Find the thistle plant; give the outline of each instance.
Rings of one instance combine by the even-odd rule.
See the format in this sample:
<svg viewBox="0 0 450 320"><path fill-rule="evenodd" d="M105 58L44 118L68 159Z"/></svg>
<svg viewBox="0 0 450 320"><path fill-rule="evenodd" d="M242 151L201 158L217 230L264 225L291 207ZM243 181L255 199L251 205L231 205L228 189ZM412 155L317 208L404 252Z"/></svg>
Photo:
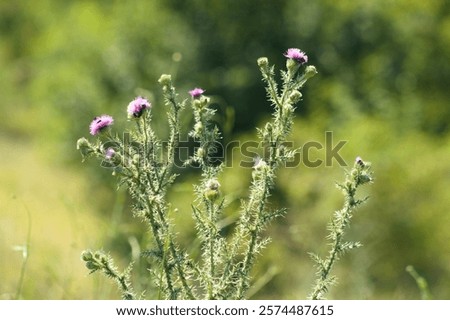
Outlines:
<svg viewBox="0 0 450 320"><path fill-rule="evenodd" d="M351 171L346 173L346 180L342 183L335 184L344 193L344 204L341 210L335 211L332 219L328 227L329 232L328 237L330 249L325 259L320 258L317 254L311 253L310 255L316 264L317 272L317 277L315 285L309 297L314 300L322 299L329 289L336 281L336 277L331 274L332 269L338 259L349 250L362 246L359 242L344 241L343 237L350 224L354 210L366 201L368 197L361 199L356 199L356 192L359 187L373 181L370 163L364 161L358 156L355 161L354 166Z"/></svg>
<svg viewBox="0 0 450 320"><path fill-rule="evenodd" d="M306 82L317 73L315 66L307 65L308 57L303 51L293 48L286 51L286 70L281 70L281 87L275 79L274 66L270 66L267 58L258 58L258 65L266 87L267 97L273 107L273 117L257 132L260 144L266 151L262 157L256 158L253 165L248 197L242 203L231 232L224 232L222 222L227 201L221 190L220 176L225 164L218 164L212 159L221 138L220 131L212 120L215 114L205 90L198 88L188 91L191 97L180 101L170 75L162 75L158 81L162 89L170 131L167 143L163 143L152 128L152 112L161 109L154 107L145 97L138 97L127 106L127 115L131 125L128 141L122 141L119 135L112 132L113 118L108 115L97 116L90 125L90 132L96 139L93 143L84 138L78 139L77 146L84 159L93 156L101 160L103 166L109 167L118 178L120 186L126 187L131 198L133 215L147 224L151 240L150 247L141 254L153 260L147 277L157 290L153 296L162 299L244 299L252 283L252 270L258 256L270 240L264 233L271 220L286 214L286 209L273 209L268 202L274 188L277 171L299 151L290 148L285 144L292 129L295 109L302 96L300 91ZM178 177L174 172L176 155L181 133L179 114L189 108L193 112L194 124L188 134L198 144L191 157L185 162L185 166L195 165L201 173L201 178L194 188L194 197L190 206L186 206L181 210L190 210L196 226L196 234L201 244L200 255L195 256L179 245L174 228L171 206L166 195ZM336 258L348 245L341 243L341 234L348 223L351 211L362 202L353 198L357 187L368 179L368 164L362 161L349 175L353 180L341 186L347 192L346 205L334 223L332 228L342 230L330 237L336 242L333 256L325 276L313 297L317 298L328 286L328 274ZM91 273L98 271L115 281L124 299L142 298L144 294L135 292L131 283L132 263L123 271L119 271L111 257L105 252L88 250L82 253L82 259Z"/></svg>

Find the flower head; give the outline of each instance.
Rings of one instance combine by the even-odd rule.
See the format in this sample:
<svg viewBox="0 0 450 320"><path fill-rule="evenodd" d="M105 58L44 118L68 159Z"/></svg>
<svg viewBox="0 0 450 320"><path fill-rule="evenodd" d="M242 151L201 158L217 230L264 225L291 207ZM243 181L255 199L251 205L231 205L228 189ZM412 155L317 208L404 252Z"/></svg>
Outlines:
<svg viewBox="0 0 450 320"><path fill-rule="evenodd" d="M110 147L110 148L107 149L105 153L105 157L107 160L111 160L114 157L115 153L116 153L114 149Z"/></svg>
<svg viewBox="0 0 450 320"><path fill-rule="evenodd" d="M99 117L95 117L91 123L89 127L91 136L92 135L96 135L97 134L105 128L113 124L114 121L112 117L108 115L102 115Z"/></svg>
<svg viewBox="0 0 450 320"><path fill-rule="evenodd" d="M304 52L299 49L295 48L291 48L287 50L287 51L284 55L284 56L297 62L301 64L307 63L308 61L308 57Z"/></svg>
<svg viewBox="0 0 450 320"><path fill-rule="evenodd" d="M200 96L206 91L200 88L194 88L194 89L189 91L189 93L192 97L193 98L195 99L200 97Z"/></svg>
<svg viewBox="0 0 450 320"><path fill-rule="evenodd" d="M144 98L139 96L134 100L130 102L127 108L128 116L130 118L139 118L143 113L145 109L147 109L151 108L151 104L148 100Z"/></svg>

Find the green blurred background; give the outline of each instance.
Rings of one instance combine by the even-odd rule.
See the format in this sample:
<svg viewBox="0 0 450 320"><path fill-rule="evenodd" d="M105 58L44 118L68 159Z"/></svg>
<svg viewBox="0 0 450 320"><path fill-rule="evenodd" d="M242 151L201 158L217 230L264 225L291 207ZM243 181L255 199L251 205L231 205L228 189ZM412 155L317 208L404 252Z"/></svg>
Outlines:
<svg viewBox="0 0 450 320"><path fill-rule="evenodd" d="M284 68L285 60L282 54L288 47L298 47L305 51L320 73L307 84L297 115L292 141L299 147L309 140L324 143L324 131L333 131L335 141L348 141L340 154L350 166L357 155L372 162L376 181L362 191L371 198L355 215L348 239L360 241L365 245L341 259L335 271L340 280L327 297L338 299L420 299L419 289L404 267L411 264L426 279L434 299L450 299L450 107L450 2L446 0L365 0L183 1L179 0L127 1L9 0L0 2L0 297L4 299L115 299L120 297L114 286L97 274L89 277L79 254L84 248L103 249L110 252L122 267L147 246L141 222L132 218L125 189L116 193L115 179L94 160L83 164L74 144L79 137L88 135L88 125L95 115L107 113L115 117L117 131L126 127L125 106L138 94L144 94L154 103L155 127L164 137L166 126L157 79L163 73L171 73L182 97L188 97L186 91L198 85L217 101L219 117L226 141L255 139L255 128L271 115L256 63L258 57L265 56L279 68ZM343 177L344 169L334 162L332 166L286 168L281 170L272 204L289 208L287 217L272 224L268 232L273 240L255 268L255 276L261 279L250 293L252 299L305 299L313 283L314 267L306 252L325 253L326 226L334 210L341 206L343 199L333 183ZM198 244L194 237L190 209L192 185L198 177L198 172L188 171L172 191L170 200L180 213L174 217L180 242L193 251ZM232 168L227 168L220 179L229 205L229 215L239 204L239 199L246 196L250 172L237 166L237 157ZM137 288L145 288L144 279L135 279ZM324 160L323 149L311 156ZM29 241L27 261L22 247ZM190 123L188 111L182 121ZM26 261L22 282L20 272Z"/></svg>

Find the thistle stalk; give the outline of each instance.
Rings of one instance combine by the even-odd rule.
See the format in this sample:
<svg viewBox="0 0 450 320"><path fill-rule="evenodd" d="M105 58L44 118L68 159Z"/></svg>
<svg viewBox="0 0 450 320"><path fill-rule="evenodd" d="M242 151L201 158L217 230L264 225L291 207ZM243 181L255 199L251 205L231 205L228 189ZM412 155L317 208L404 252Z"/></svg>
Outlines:
<svg viewBox="0 0 450 320"><path fill-rule="evenodd" d="M330 232L328 236L330 249L327 256L324 261L317 254L310 254L316 264L317 272L317 278L313 289L309 297L310 299L315 300L323 299L324 295L328 292L330 287L335 283L336 279L331 273L333 267L338 259L345 253L350 250L361 246L360 242L344 242L343 237L350 224L353 213L355 209L365 202L368 198L360 199L355 199L356 191L360 186L373 181L370 163L364 161L358 156L352 170L346 174L346 180L336 186L344 193L344 204L341 210L336 211L328 228Z"/></svg>

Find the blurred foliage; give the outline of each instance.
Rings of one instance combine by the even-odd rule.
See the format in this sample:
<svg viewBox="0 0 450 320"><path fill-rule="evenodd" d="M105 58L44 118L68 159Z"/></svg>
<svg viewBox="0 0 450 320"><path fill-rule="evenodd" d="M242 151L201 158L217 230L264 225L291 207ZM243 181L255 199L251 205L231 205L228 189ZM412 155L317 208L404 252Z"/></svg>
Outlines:
<svg viewBox="0 0 450 320"><path fill-rule="evenodd" d="M307 141L324 141L324 131L333 131L335 141L347 140L341 154L348 163L358 155L373 162L376 182L366 190L372 199L356 214L350 237L365 245L340 261L339 284L330 295L335 298L417 299L420 293L404 268L411 263L427 281L434 298L450 298L450 224L449 165L450 81L450 4L447 0L312 1L302 0L256 1L238 0L222 1L182 0L127 1L23 0L0 2L0 135L1 159L0 226L2 261L0 269L6 280L0 287L0 296L8 298L15 289L21 262L11 246L24 244L27 224L23 207L10 196L14 193L29 209L33 218L32 247L22 297L27 299L94 298L118 297L110 288L83 276L86 272L79 258L81 248L101 246L124 259L132 246L135 259L146 240L141 226L130 218L125 191L114 194L114 179L91 162L80 166L74 143L79 136L88 136L88 124L94 116L107 113L115 117L117 130L126 127L125 106L138 94L146 95L154 104L155 127L162 135L167 128L156 82L161 73L172 73L182 98L187 97L187 90L199 85L218 102L219 121L226 132L233 130L225 139L254 139L253 128L271 113L255 62L258 57L266 56L280 68L286 63L282 54L288 47L298 47L305 51L319 72L305 90L293 140L298 147ZM332 167L283 169L272 205L289 207L289 214L269 229L273 239L256 271L266 280L252 298L305 298L312 284L313 268L306 252L323 250L325 228L332 211L340 207L341 196L332 184L343 176L342 169L334 162ZM181 210L174 218L180 231L180 241L196 249L189 210L195 173L183 178L172 194L173 204ZM246 168L226 169L222 178L224 191L230 204L228 223L233 221L233 210L246 193Z"/></svg>

